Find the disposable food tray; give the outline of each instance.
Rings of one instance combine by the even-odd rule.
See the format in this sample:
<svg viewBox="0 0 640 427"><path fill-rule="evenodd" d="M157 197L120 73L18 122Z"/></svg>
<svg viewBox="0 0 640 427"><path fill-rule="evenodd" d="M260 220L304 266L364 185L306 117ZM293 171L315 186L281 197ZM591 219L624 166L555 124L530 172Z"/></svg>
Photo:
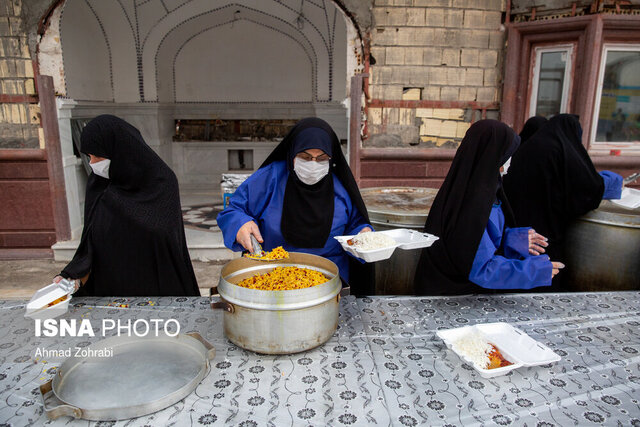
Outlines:
<svg viewBox="0 0 640 427"><path fill-rule="evenodd" d="M387 259L391 257L396 248L407 250L418 249L431 246L439 238L431 234L419 232L415 230L401 228L397 229L382 231L378 233L387 235L395 241L395 245L378 249L366 250L359 249L353 245L347 244L348 240L352 239L356 235L336 236L334 237L340 243L344 250L358 258L362 259L366 262L373 262Z"/></svg>
<svg viewBox="0 0 640 427"><path fill-rule="evenodd" d="M537 366L557 362L562 358L548 347L532 338L520 330L507 323L498 322L496 323L488 323L438 331L437 336L441 338L450 349L467 362L484 378L489 378L504 375L513 370L525 366ZM453 347L453 343L468 333L477 334L498 349L505 359L514 364L508 366L492 369L485 369L476 365L465 355L457 352Z"/></svg>
<svg viewBox="0 0 640 427"><path fill-rule="evenodd" d="M26 306L25 317L36 319L47 319L57 317L67 312L69 303L72 297L70 289L62 284L57 283L53 283L42 288L36 292ZM67 299L47 308L48 304L64 296L67 295Z"/></svg>

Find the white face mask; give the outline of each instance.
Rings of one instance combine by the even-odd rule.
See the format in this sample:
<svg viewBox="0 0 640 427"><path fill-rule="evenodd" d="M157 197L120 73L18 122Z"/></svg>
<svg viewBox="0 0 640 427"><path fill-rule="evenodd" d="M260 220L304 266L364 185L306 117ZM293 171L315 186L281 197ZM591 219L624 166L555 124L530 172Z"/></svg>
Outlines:
<svg viewBox="0 0 640 427"><path fill-rule="evenodd" d="M308 161L298 158L296 158L294 162L294 170L300 181L308 185L313 185L320 181L323 177L327 175L329 171L329 160L317 162L315 161Z"/></svg>
<svg viewBox="0 0 640 427"><path fill-rule="evenodd" d="M95 174L104 178L110 179L109 178L109 168L111 160L110 159L106 159L94 163L90 163L90 166Z"/></svg>
<svg viewBox="0 0 640 427"><path fill-rule="evenodd" d="M510 166L511 158L510 156L504 164L503 163L502 169L503 169L501 173L500 171L501 176L505 176L507 173Z"/></svg>

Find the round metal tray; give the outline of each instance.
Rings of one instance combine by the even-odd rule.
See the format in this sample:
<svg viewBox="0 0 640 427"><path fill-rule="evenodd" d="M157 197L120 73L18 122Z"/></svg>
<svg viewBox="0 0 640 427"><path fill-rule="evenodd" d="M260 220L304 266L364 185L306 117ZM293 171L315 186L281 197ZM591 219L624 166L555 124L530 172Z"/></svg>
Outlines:
<svg viewBox="0 0 640 427"><path fill-rule="evenodd" d="M66 415L89 420L119 420L137 417L163 409L181 400L192 392L209 371L209 362L215 355L214 348L198 334L194 333L175 336L130 337L118 336L99 341L85 349L89 350L112 349L112 357L71 357L65 360L52 380L40 387L47 416L51 419Z"/></svg>

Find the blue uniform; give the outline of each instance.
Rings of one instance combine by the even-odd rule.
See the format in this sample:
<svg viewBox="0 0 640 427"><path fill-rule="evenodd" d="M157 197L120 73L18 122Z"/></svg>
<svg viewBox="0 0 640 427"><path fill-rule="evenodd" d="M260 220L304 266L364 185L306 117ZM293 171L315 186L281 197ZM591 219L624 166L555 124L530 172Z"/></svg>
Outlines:
<svg viewBox="0 0 640 427"><path fill-rule="evenodd" d="M531 256L528 251L528 233L529 227L515 228L505 227L505 219L500 204L494 204L490 214L489 221L481 239L469 276L470 281L484 288L505 290L510 289L528 289L543 286L551 286L552 263L547 255ZM503 249L503 255L495 254L502 245Z"/></svg>
<svg viewBox="0 0 640 427"><path fill-rule="evenodd" d="M329 238L323 248L299 248L288 245L282 234L280 225L286 184L289 174L285 161L277 161L257 170L239 187L230 199L228 207L218 215L217 221L223 233L225 246L235 251L240 251L244 249L235 239L240 227L250 221L256 222L264 239L263 248L269 250L281 245L288 251L309 253L328 258L336 264L343 279L349 280L348 257L334 236L358 234L364 227L371 227L359 211L352 203L348 193L337 177L333 176L334 188L334 215Z"/></svg>
<svg viewBox="0 0 640 427"><path fill-rule="evenodd" d="M598 172L604 181L604 187L605 187L602 199L620 199L622 190L623 181L623 177L616 173L609 171L605 171Z"/></svg>

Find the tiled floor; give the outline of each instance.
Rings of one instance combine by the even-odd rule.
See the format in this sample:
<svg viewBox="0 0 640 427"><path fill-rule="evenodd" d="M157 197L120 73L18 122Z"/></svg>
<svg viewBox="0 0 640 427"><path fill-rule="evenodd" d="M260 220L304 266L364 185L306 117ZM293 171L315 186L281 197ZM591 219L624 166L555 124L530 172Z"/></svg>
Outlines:
<svg viewBox="0 0 640 427"><path fill-rule="evenodd" d="M192 227L208 231L219 231L217 224L216 217L223 209L223 204L218 204L210 203L208 204L190 206L182 206L183 216L183 220L185 227Z"/></svg>
<svg viewBox="0 0 640 427"><path fill-rule="evenodd" d="M66 266L67 262L56 262L50 259L32 260L0 261L0 299L29 299L39 289L51 283L52 279ZM192 261L201 294L207 297L210 287L217 286L223 265L209 262Z"/></svg>

